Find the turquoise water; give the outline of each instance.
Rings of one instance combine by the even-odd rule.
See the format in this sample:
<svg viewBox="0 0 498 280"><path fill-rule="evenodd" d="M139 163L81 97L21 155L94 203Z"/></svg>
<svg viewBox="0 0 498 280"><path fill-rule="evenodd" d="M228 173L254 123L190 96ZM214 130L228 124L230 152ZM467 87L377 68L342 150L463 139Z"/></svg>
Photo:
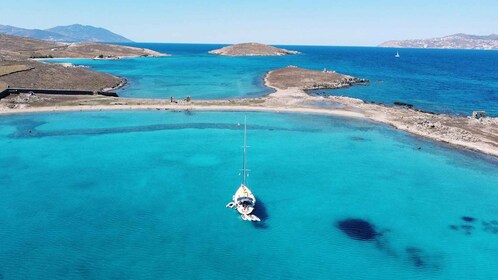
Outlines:
<svg viewBox="0 0 498 280"><path fill-rule="evenodd" d="M396 49L360 47L338 47L284 46L301 52L304 54L279 57L223 57L206 54L210 50L222 47L220 45L159 44L135 43L134 46L149 48L162 52L169 53L174 56L155 58L139 58L107 61L81 60L66 60L73 63L87 65L98 71L108 72L128 78L130 82L126 89L117 92L123 97L168 98L173 95L177 98L184 98L189 95L194 98L212 99L221 98L236 98L263 95L271 91L261 83L265 73L273 69L293 65L318 70L327 69L368 79L372 82L368 85L333 91L321 90L316 93L349 96L390 105L397 101L413 104L417 108L435 112L465 115L470 115L473 110L486 110L490 116L498 116L498 52L494 51L415 49L400 49L401 58L395 59Z"/></svg>
<svg viewBox="0 0 498 280"><path fill-rule="evenodd" d="M243 121L244 113L211 112L177 113L164 111L89 112L6 116L0 118L0 142L3 148L0 154L0 279L226 279L241 275L255 279L495 279L498 271L498 162L480 155L455 150L410 136L387 127L350 119L295 114L248 113L249 166L251 171L248 183L258 198L259 215L266 219L259 226L246 222L225 206L240 183L241 146L244 133L237 124ZM361 219L372 224L377 234L373 240L354 240L336 226L345 219Z"/></svg>

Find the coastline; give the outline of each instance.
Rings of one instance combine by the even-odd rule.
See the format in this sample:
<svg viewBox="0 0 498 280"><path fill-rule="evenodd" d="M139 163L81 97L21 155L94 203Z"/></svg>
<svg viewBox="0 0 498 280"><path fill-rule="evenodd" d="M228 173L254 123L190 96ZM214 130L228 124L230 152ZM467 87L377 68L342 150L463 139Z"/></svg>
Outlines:
<svg viewBox="0 0 498 280"><path fill-rule="evenodd" d="M390 107L386 105L367 103L359 99L340 96L329 96L311 95L301 88L294 88L281 89L274 86L267 80L272 71L264 76L264 85L274 91L262 97L234 99L181 101L172 104L169 100L104 97L66 97L62 101L54 98L55 104L49 100L41 104L19 104L11 108L2 105L4 99L0 100L0 115L80 111L137 110L206 111L242 111L298 113L331 115L340 117L364 119L391 126L414 135L453 146L483 153L491 156L498 157L498 118L486 118L479 120L470 118L451 116L443 114L434 114L404 107ZM340 104L340 108L328 105Z"/></svg>
<svg viewBox="0 0 498 280"><path fill-rule="evenodd" d="M191 103L193 104L149 104L143 105L135 104L131 105L123 104L101 105L52 106L34 107L27 107L12 109L7 109L0 107L0 116L37 113L75 112L82 111L100 111L155 110L184 111L216 111L267 112L305 113L316 114L331 115L352 118L369 119L362 114L339 109L331 111L327 109L313 108L295 108L275 107L248 105L223 105L197 104ZM155 99L149 99L152 101ZM159 101L163 100L155 100Z"/></svg>
<svg viewBox="0 0 498 280"><path fill-rule="evenodd" d="M128 83L128 79L122 77L116 76L114 76L122 80L121 81L118 85L111 87L107 88L103 88L102 91L103 92L110 92L116 90L121 89L127 85Z"/></svg>
<svg viewBox="0 0 498 280"><path fill-rule="evenodd" d="M160 54L152 55L128 55L116 56L116 58L100 58L96 59L95 57L87 57L83 56L73 57L63 57L41 58L29 58L28 60L36 61L44 63L51 63L53 62L46 62L49 61L54 61L53 63L58 63L57 60L74 60L72 59L79 60L117 60L122 59L143 58L150 58L163 57L167 57L172 56L171 54L161 53Z"/></svg>

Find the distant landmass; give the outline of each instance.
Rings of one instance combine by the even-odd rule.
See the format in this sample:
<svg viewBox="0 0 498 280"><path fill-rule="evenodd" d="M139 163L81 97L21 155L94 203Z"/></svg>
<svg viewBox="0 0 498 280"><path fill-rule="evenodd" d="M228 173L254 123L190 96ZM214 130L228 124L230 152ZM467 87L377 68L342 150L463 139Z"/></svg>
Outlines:
<svg viewBox="0 0 498 280"><path fill-rule="evenodd" d="M240 43L242 44L237 44L229 46L224 47L216 50L209 51L210 54L214 54L226 56L279 56L293 54L299 54L299 52L275 47L258 43Z"/></svg>
<svg viewBox="0 0 498 280"><path fill-rule="evenodd" d="M110 31L106 29L87 25L74 24L67 26L59 26L44 30L38 29L28 29L5 25L0 25L0 34L12 35L56 42L106 42L110 43L125 42L132 42L131 40Z"/></svg>
<svg viewBox="0 0 498 280"><path fill-rule="evenodd" d="M118 59L122 57L166 56L167 54L160 53L149 49L132 47L120 45L89 42L77 42L67 43L47 41L24 37L10 35L0 34L0 61L5 60L24 60L30 58L84 58L107 59Z"/></svg>
<svg viewBox="0 0 498 280"><path fill-rule="evenodd" d="M381 47L414 48L431 48L454 49L471 49L494 50L498 50L498 34L492 34L487 36L471 35L459 33L460 34L456 34L438 38L424 39L400 40L396 41L394 40L385 42L379 45Z"/></svg>

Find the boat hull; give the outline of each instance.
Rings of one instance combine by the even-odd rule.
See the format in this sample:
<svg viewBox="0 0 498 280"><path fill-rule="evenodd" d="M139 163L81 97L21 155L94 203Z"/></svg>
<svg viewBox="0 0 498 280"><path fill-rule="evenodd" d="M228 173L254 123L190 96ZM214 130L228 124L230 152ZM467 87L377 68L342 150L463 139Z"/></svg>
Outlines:
<svg viewBox="0 0 498 280"><path fill-rule="evenodd" d="M249 188L243 184L241 184L241 185L236 192L233 197L233 200L236 206L237 211L241 214L245 214L246 215L251 214L254 209L254 205L255 207L256 200L254 196Z"/></svg>

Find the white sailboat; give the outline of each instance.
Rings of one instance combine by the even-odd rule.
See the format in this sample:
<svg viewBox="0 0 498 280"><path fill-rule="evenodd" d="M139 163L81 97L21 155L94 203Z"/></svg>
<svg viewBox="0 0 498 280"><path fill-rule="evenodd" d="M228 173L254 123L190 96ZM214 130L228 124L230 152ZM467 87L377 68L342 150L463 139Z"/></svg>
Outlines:
<svg viewBox="0 0 498 280"><path fill-rule="evenodd" d="M396 58L400 58L400 55L398 51L397 52L395 56Z"/></svg>
<svg viewBox="0 0 498 280"><path fill-rule="evenodd" d="M240 214L243 220L258 222L261 220L257 216L252 213L256 204L256 198L246 184L247 171L246 164L247 136L247 130L246 119L245 117L244 128L244 135L243 158L242 174L243 178L242 183L233 196L233 201L227 204L226 208L235 208Z"/></svg>

